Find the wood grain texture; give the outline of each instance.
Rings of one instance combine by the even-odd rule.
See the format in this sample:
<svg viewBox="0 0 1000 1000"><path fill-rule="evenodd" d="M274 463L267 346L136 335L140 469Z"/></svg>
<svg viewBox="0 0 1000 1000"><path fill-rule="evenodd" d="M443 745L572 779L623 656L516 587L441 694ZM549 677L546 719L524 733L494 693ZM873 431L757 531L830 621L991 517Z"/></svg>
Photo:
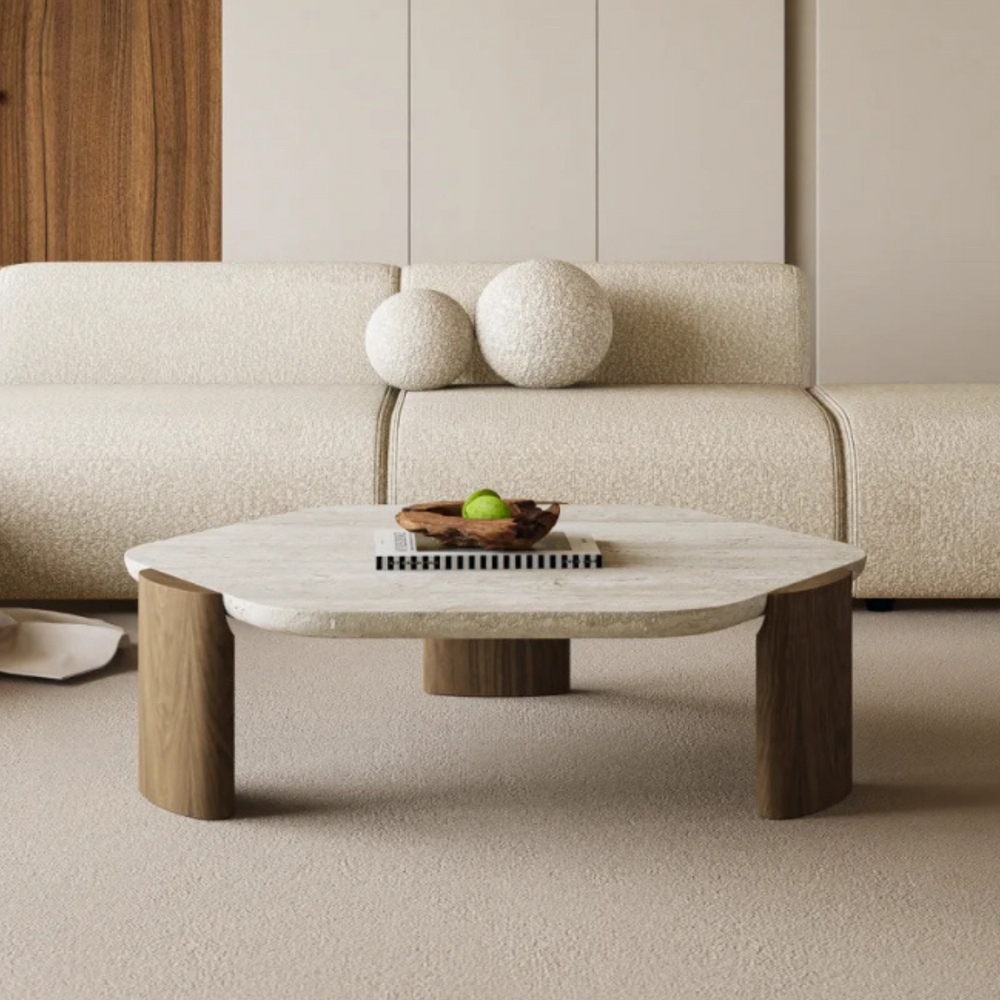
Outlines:
<svg viewBox="0 0 1000 1000"><path fill-rule="evenodd" d="M218 260L221 252L221 0L4 0L0 5L0 90L8 96L0 108L0 265L41 260Z"/></svg>
<svg viewBox="0 0 1000 1000"><path fill-rule="evenodd" d="M424 642L423 665L424 691L431 694L471 697L514 697L564 694L570 690L570 641L566 639L505 640L429 639Z"/></svg>
<svg viewBox="0 0 1000 1000"><path fill-rule="evenodd" d="M462 517L463 501L445 501L416 504L404 507L396 516L397 523L406 530L435 538L446 547L477 548L502 551L525 551L547 536L558 520L561 508L559 504L552 502L548 508L539 507L533 500L504 498L513 516L499 519L471 519Z"/></svg>
<svg viewBox="0 0 1000 1000"><path fill-rule="evenodd" d="M221 260L221 10L222 0L148 0L153 110L155 177L153 195L153 260Z"/></svg>
<svg viewBox="0 0 1000 1000"><path fill-rule="evenodd" d="M4 93L0 107L0 266L24 260L45 260L44 179L41 123L38 102L38 76L43 5L29 0L1 0L0 5L0 92ZM25 194L31 190L43 192L43 197L29 198Z"/></svg>
<svg viewBox="0 0 1000 1000"><path fill-rule="evenodd" d="M225 819L234 811L234 642L226 618L221 595L152 570L145 570L139 576L139 790L153 803L172 812L200 819Z"/></svg>
<svg viewBox="0 0 1000 1000"><path fill-rule="evenodd" d="M852 624L851 577L810 590L769 595L764 623L757 637L757 687L756 798L759 815L768 819L786 819L807 815L831 806L848 795L852 786Z"/></svg>

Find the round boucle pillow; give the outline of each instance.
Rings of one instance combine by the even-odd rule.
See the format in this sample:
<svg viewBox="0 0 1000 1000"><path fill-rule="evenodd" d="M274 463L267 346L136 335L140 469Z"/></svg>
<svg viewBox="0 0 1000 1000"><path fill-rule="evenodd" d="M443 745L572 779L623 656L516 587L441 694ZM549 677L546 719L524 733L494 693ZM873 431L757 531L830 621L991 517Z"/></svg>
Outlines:
<svg viewBox="0 0 1000 1000"><path fill-rule="evenodd" d="M521 387L557 387L568 386L589 376L602 362L611 344L613 327L611 306L605 292L593 278L574 265L556 260L535 260L516 264L499 273L486 287L479 298L476 310L476 333L483 356L492 369L508 382Z"/></svg>
<svg viewBox="0 0 1000 1000"><path fill-rule="evenodd" d="M427 289L409 289L396 294L385 300L374 310L366 329L365 346L370 363L381 378L390 385L407 390L425 390L448 386L462 373L471 355L474 339L472 322L467 312L457 301L438 291Z"/></svg>

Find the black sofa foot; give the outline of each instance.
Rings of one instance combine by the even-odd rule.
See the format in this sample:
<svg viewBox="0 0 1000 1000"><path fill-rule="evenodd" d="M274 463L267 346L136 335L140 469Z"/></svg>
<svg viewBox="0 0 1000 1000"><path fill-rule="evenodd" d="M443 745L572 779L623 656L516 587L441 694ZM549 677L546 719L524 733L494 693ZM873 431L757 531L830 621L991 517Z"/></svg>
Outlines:
<svg viewBox="0 0 1000 1000"><path fill-rule="evenodd" d="M895 609L895 599L867 599L866 604L867 610L874 612L889 612Z"/></svg>

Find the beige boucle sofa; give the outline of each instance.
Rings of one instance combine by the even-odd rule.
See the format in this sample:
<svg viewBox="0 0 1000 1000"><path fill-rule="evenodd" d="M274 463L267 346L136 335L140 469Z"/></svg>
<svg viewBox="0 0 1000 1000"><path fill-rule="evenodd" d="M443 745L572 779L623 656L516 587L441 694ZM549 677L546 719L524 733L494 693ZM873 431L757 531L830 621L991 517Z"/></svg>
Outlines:
<svg viewBox="0 0 1000 1000"><path fill-rule="evenodd" d="M381 383L364 356L364 327L377 304L402 287L433 287L456 297L472 313L484 285L505 265L253 264L22 264L0 270L0 422L5 448L0 474L0 600L133 597L121 553L139 542L290 509L341 503L404 502L452 496L487 484L513 494L580 502L669 503L851 541L869 550L868 571L859 579L859 597L996 596L1000 519L983 479L997 482L1000 395L994 387L810 386L808 303L802 275L792 266L760 264L584 264L611 297L615 320L613 349L593 380L566 390L525 390L503 385L478 354L457 386L428 393L400 393Z"/></svg>

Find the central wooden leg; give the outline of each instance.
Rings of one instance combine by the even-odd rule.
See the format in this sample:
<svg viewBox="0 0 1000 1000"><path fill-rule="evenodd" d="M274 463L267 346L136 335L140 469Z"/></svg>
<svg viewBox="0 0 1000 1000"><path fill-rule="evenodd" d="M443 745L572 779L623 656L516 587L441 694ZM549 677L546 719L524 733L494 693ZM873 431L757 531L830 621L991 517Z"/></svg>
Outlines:
<svg viewBox="0 0 1000 1000"><path fill-rule="evenodd" d="M234 812L234 646L221 595L155 571L143 570L139 578L139 789L150 801L167 810L200 819L226 819Z"/></svg>
<svg viewBox="0 0 1000 1000"><path fill-rule="evenodd" d="M849 795L852 785L852 621L851 576L815 589L772 594L768 597L765 620L757 639L757 698L756 800L759 813L763 818L786 819L808 815L833 805Z"/></svg>
<svg viewBox="0 0 1000 1000"><path fill-rule="evenodd" d="M508 697L564 694L570 690L570 643L569 639L506 640L430 639L424 642L423 667L424 691L431 694L471 697Z"/></svg>

